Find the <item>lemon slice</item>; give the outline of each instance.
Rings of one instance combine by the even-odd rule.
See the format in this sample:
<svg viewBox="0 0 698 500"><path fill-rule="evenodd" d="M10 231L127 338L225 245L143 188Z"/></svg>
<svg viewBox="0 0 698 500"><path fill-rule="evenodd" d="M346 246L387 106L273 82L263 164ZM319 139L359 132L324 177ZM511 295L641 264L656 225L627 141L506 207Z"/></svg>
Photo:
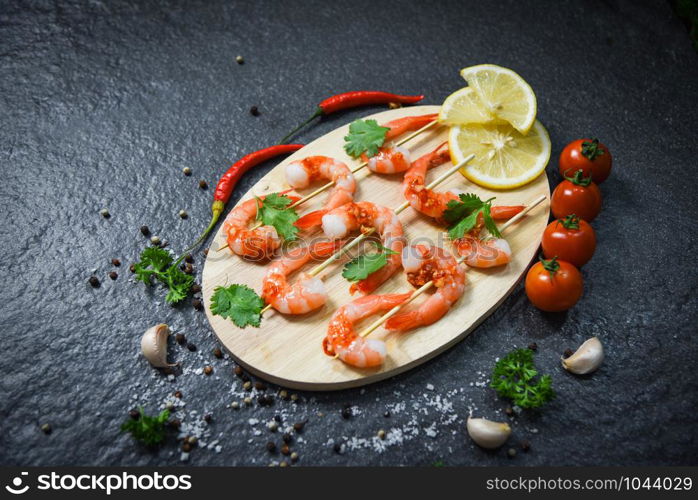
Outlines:
<svg viewBox="0 0 698 500"><path fill-rule="evenodd" d="M459 162L469 155L473 153L476 157L460 170L465 177L476 184L493 189L510 189L529 183L543 172L550 158L551 146L549 136L544 126L540 122L535 121L528 134L524 135L508 124L461 125L451 127L449 133L449 146L453 163Z"/></svg>
<svg viewBox="0 0 698 500"><path fill-rule="evenodd" d="M439 115L439 121L444 124L449 125L459 125L475 123L485 123L493 121L495 119L494 115L490 113L473 89L469 87L465 87L453 93L446 98L441 107Z"/></svg>
<svg viewBox="0 0 698 500"><path fill-rule="evenodd" d="M509 69L490 64L483 64L462 69L460 73L477 95L487 111L491 114L509 123L520 132L525 135L532 126L536 118L537 106L535 94L531 88L520 75Z"/></svg>

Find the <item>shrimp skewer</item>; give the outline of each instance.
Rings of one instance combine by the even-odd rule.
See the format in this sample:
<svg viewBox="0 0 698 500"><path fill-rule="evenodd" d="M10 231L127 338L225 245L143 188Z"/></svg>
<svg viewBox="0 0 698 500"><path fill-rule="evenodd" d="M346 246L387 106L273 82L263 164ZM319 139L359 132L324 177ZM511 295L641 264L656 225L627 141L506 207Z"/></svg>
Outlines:
<svg viewBox="0 0 698 500"><path fill-rule="evenodd" d="M429 184L428 188L432 189L444 181L450 176L454 174L457 170L465 165L475 157L471 154L431 183ZM336 252L336 253L314 268L308 274L315 277L334 262L340 258L343 252ZM367 230L350 242L344 246L344 252L358 245L367 237L376 230L372 227ZM405 202L398 207L393 211L397 215L409 207L409 203ZM263 314L271 308L271 305L267 305L260 313Z"/></svg>
<svg viewBox="0 0 698 500"><path fill-rule="evenodd" d="M285 168L285 174L288 184L295 189L307 188L312 182L322 179L330 180L334 183L334 187L331 191L324 205L324 209L330 210L352 201L356 190L356 182L350 169L346 164L325 156L312 156L287 164Z"/></svg>
<svg viewBox="0 0 698 500"><path fill-rule="evenodd" d="M323 350L328 355L338 357L347 364L360 368L369 368L379 366L383 363L386 353L386 347L383 341L372 339L366 339L358 335L355 327L355 323L369 316L392 308L402 303L410 297L410 293L403 294L369 295L359 298L341 307L334 313L329 322L327 335L323 341Z"/></svg>
<svg viewBox="0 0 698 500"><path fill-rule="evenodd" d="M262 290L262 298L279 312L286 314L303 314L321 307L325 304L328 296L324 283L319 279L304 272L294 284L289 283L287 277L290 273L298 269L314 258L326 257L332 254L342 245L338 242L320 242L309 246L303 246L294 248L284 257L272 263L263 279Z"/></svg>
<svg viewBox="0 0 698 500"><path fill-rule="evenodd" d="M227 236L227 246L236 254L251 260L261 260L270 258L280 245L282 241L274 227L269 225L259 225L252 228L248 227L249 223L256 219L258 210L261 206L261 200L265 197L248 199L241 203L230 212L223 223L223 229ZM299 198L290 197L294 202Z"/></svg>
<svg viewBox="0 0 698 500"><path fill-rule="evenodd" d="M450 156L447 144L443 143L434 150L415 161L405 175L403 181L403 194L414 209L443 223L443 215L450 201L459 201L459 192L455 190L440 192L425 187L427 170L450 160ZM511 250L505 239L480 239L479 235L484 223L481 213L478 218L477 226L468 235L453 241L458 254L466 257L465 263L472 267L485 268L503 265L509 262L511 258ZM524 206L491 206L491 217L496 220L503 220L510 219L523 210Z"/></svg>
<svg viewBox="0 0 698 500"><path fill-rule="evenodd" d="M379 147L379 153L369 159L365 153L361 155L361 159L365 162L368 169L375 173L386 174L392 174L406 171L410 167L411 157L409 150L400 146L388 146ZM384 125L390 129L386 134L384 144L405 132L419 129L437 119L438 114L429 114L418 116L409 116L394 120Z"/></svg>
<svg viewBox="0 0 698 500"><path fill-rule="evenodd" d="M416 287L422 286L427 282L431 281L438 290L433 295L419 307L412 311L396 314L385 323L386 329L403 331L435 323L445 315L453 304L461 297L464 291L466 279L464 270L450 253L437 246L416 245L404 248L402 256L402 264L407 275L407 281Z"/></svg>
<svg viewBox="0 0 698 500"><path fill-rule="evenodd" d="M431 121L424 119L425 125L397 142L394 146L400 146L408 142L419 135L433 127L437 126L440 123L435 119L436 115L423 115L431 117ZM307 195L303 197L288 207L289 208L293 208L313 198L327 189L333 186L335 182L329 182ZM404 126L407 122L407 118L421 118L419 117L405 117L405 122L401 122L395 129L396 130L395 135L399 135L411 129ZM355 173L366 167L366 162L362 162L361 164L351 170L352 173ZM387 138L390 131L386 134ZM412 123L417 123L413 121Z"/></svg>
<svg viewBox="0 0 698 500"><path fill-rule="evenodd" d="M364 294L369 294L394 274L400 266L400 256L405 244L402 225L394 211L386 207L369 202L348 203L329 212L322 217L322 226L325 236L331 239L340 239L345 237L349 232L367 227L372 228L381 236L383 246L395 253L387 256L387 264L364 279L352 284L350 290L351 294L358 291Z"/></svg>
<svg viewBox="0 0 698 500"><path fill-rule="evenodd" d="M384 315L373 323L360 334L361 337L365 337L381 326L389 319L398 314L401 308L408 304L435 285L434 281L430 280L413 292L408 299L394 307ZM503 224L499 230L502 232L506 229L525 216L531 210L546 199L546 195L542 195L526 206L523 210ZM462 263L466 258L461 257L456 260L458 264Z"/></svg>

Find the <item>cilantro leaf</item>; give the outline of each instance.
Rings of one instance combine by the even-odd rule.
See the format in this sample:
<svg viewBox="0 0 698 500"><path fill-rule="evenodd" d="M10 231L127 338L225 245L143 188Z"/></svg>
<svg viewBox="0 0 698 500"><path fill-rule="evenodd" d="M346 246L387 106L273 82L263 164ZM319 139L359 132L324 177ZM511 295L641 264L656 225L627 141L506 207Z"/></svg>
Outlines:
<svg viewBox="0 0 698 500"><path fill-rule="evenodd" d="M378 153L378 149L383 145L387 132L391 129L379 125L375 120L356 120L349 125L349 134L344 137L345 142L344 149L351 157L356 158L360 157L364 153L370 157L374 156Z"/></svg>
<svg viewBox="0 0 698 500"><path fill-rule="evenodd" d="M296 239L298 228L293 224L300 218L295 210L286 208L292 204L292 200L287 196L274 193L266 196L263 200L258 198L261 203L257 213L257 220L261 220L264 225L270 225L274 227L279 235L287 241L291 241Z"/></svg>
<svg viewBox="0 0 698 500"><path fill-rule="evenodd" d="M552 387L552 378L547 374L536 379L538 372L535 367L533 359L533 352L529 349L518 349L511 352L497 362L494 367L490 386L495 389L499 396L511 399L514 404L524 408L536 408L553 399L555 395Z"/></svg>
<svg viewBox="0 0 698 500"><path fill-rule="evenodd" d="M232 320L234 324L241 328L251 325L259 328L261 320L261 311L265 305L263 300L257 295L255 291L244 285L234 284L227 287L220 286L215 289L211 301L211 311L214 315L218 315Z"/></svg>
<svg viewBox="0 0 698 500"><path fill-rule="evenodd" d="M168 251L163 248L157 247L147 247L142 251L139 262L134 265L136 279L148 285L153 285L152 277L170 289L165 299L169 303L176 303L186 298L190 289L194 282L194 277L183 272L177 268L178 261L173 264L173 258Z"/></svg>
<svg viewBox="0 0 698 500"><path fill-rule="evenodd" d="M186 298L190 289L194 282L194 276L185 273L175 266L171 266L167 271L158 276L158 279L166 285L169 289L166 299L167 303L176 303Z"/></svg>
<svg viewBox="0 0 698 500"><path fill-rule="evenodd" d="M142 252L140 256L140 261L134 265L136 279L147 284L151 284L151 276L161 272L171 264L173 259L168 251L159 247L147 247Z"/></svg>
<svg viewBox="0 0 698 500"><path fill-rule="evenodd" d="M155 446L164 442L166 435L166 425L168 421L170 413L167 409L163 410L158 416L149 416L145 414L142 408L139 409L140 414L137 419L130 418L122 424L121 429L124 432L130 432L133 437L137 440L148 446Z"/></svg>
<svg viewBox="0 0 698 500"><path fill-rule="evenodd" d="M341 275L349 281L357 281L366 279L369 275L387 265L387 255L398 253L391 250L378 243L377 247L382 251L379 253L361 255L346 264Z"/></svg>
<svg viewBox="0 0 698 500"><path fill-rule="evenodd" d="M452 200L448 202L447 207L443 214L443 218L450 223L456 223L468 215L473 211L481 207L483 203L481 199L476 195L472 193L461 193L459 196L459 200Z"/></svg>
<svg viewBox="0 0 698 500"><path fill-rule="evenodd" d="M483 201L477 195L470 193L459 195L459 200L452 200L448 202L447 207L443 214L445 220L453 224L449 229L449 238L454 239L462 238L464 234L472 230L477 224L480 213L482 215L485 226L492 236L497 237L502 237L491 215L491 203L494 198Z"/></svg>

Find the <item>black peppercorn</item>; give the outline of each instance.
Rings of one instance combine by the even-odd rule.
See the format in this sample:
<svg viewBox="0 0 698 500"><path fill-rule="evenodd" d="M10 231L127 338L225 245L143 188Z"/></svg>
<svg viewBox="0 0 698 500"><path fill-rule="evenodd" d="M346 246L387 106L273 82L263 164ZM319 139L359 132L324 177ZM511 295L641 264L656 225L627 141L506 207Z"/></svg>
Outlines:
<svg viewBox="0 0 698 500"><path fill-rule="evenodd" d="M199 311L203 310L203 302L199 299L193 299L192 301L192 305L195 310Z"/></svg>
<svg viewBox="0 0 698 500"><path fill-rule="evenodd" d="M574 354L574 353L575 352L568 348L568 349L565 350L563 354L564 358L568 358Z"/></svg>
<svg viewBox="0 0 698 500"><path fill-rule="evenodd" d="M208 376L212 374L213 372L213 367L211 367L210 365L206 365L203 370L204 374Z"/></svg>
<svg viewBox="0 0 698 500"><path fill-rule="evenodd" d="M141 414L139 413L141 412L135 409L131 409L129 412L130 419L131 418L135 420L139 419Z"/></svg>
<svg viewBox="0 0 698 500"><path fill-rule="evenodd" d="M537 347L537 343L533 342L528 345L528 349L534 351L536 351L538 346Z"/></svg>
<svg viewBox="0 0 698 500"><path fill-rule="evenodd" d="M140 232L145 236L149 236L150 234L150 229L145 225L144 225L140 227Z"/></svg>
<svg viewBox="0 0 698 500"><path fill-rule="evenodd" d="M347 406L341 411L341 414L342 418L347 419L351 418L352 414L351 408Z"/></svg>
<svg viewBox="0 0 698 500"><path fill-rule="evenodd" d="M174 429L177 430L179 430L181 426L181 421L178 419L173 419L169 421L169 426Z"/></svg>
<svg viewBox="0 0 698 500"><path fill-rule="evenodd" d="M252 106L250 109L250 113L254 116L259 116L260 114L259 110L258 110L257 106Z"/></svg>
<svg viewBox="0 0 698 500"><path fill-rule="evenodd" d="M129 267L129 269L131 273L135 273L136 269L136 268L135 264L131 264Z"/></svg>
<svg viewBox="0 0 698 500"><path fill-rule="evenodd" d="M95 276L91 276L88 281L89 281L89 283L92 287L97 288L100 286L100 282L98 278Z"/></svg>
<svg viewBox="0 0 698 500"><path fill-rule="evenodd" d="M188 343L187 346L187 348L188 350L193 352L197 350L197 349L196 345L192 343Z"/></svg>
<svg viewBox="0 0 698 500"><path fill-rule="evenodd" d="M223 354L220 348L216 347L213 351L213 355L217 358L219 358L219 359L223 357Z"/></svg>
<svg viewBox="0 0 698 500"><path fill-rule="evenodd" d="M383 415L386 418L390 418L391 416L391 415L390 411L385 411Z"/></svg>
<svg viewBox="0 0 698 500"><path fill-rule="evenodd" d="M294 431L298 433L301 433L304 429L305 424L306 422L302 421L304 422L297 422L293 424Z"/></svg>
<svg viewBox="0 0 698 500"><path fill-rule="evenodd" d="M270 453L274 453L276 450L276 445L274 442L270 441L266 443L266 448Z"/></svg>
<svg viewBox="0 0 698 500"><path fill-rule="evenodd" d="M118 267L122 264L121 263L120 259L116 258L112 258L111 261L112 265L116 267Z"/></svg>
<svg viewBox="0 0 698 500"><path fill-rule="evenodd" d="M257 381L254 385L255 389L262 391L266 390L267 389L266 385L262 382L261 381Z"/></svg>
<svg viewBox="0 0 698 500"><path fill-rule="evenodd" d="M192 284L191 290L190 288L192 294L195 294L201 292L201 286L198 284L194 284L193 286Z"/></svg>
<svg viewBox="0 0 698 500"><path fill-rule="evenodd" d="M176 392L175 390L174 396L179 399L181 399L183 396L181 391L177 390Z"/></svg>
<svg viewBox="0 0 698 500"><path fill-rule="evenodd" d="M241 366L237 365L238 366L235 366L233 371L236 376L241 377L244 373L244 372Z"/></svg>
<svg viewBox="0 0 698 500"><path fill-rule="evenodd" d="M212 420L212 415L210 414L205 414L203 418L206 423L210 423Z"/></svg>
<svg viewBox="0 0 698 500"><path fill-rule="evenodd" d="M108 275L110 279L115 280L118 278L118 273L114 272L116 271L111 271Z"/></svg>
<svg viewBox="0 0 698 500"><path fill-rule="evenodd" d="M199 187L204 190L208 188L208 185L206 181L204 180L200 180L199 183Z"/></svg>
<svg viewBox="0 0 698 500"><path fill-rule="evenodd" d="M182 444L181 448L183 452L187 452L187 453L191 451L191 446L188 441L186 441Z"/></svg>
<svg viewBox="0 0 698 500"><path fill-rule="evenodd" d="M293 439L291 435L289 433L285 433L282 435L282 439L284 443L289 444L291 443Z"/></svg>
<svg viewBox="0 0 698 500"><path fill-rule="evenodd" d="M284 444L281 448L281 452L282 454L287 456L291 454L290 449L288 446L289 445Z"/></svg>
<svg viewBox="0 0 698 500"><path fill-rule="evenodd" d="M531 446L530 441L526 440L522 440L520 444L521 448L524 452L528 452L529 451Z"/></svg>

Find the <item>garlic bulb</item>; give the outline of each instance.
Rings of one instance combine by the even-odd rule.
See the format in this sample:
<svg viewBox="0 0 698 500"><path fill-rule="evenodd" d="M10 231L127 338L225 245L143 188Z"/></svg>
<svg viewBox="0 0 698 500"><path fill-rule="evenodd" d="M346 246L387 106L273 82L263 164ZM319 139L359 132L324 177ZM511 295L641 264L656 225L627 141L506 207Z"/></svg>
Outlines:
<svg viewBox="0 0 698 500"><path fill-rule="evenodd" d="M167 324L158 324L146 330L141 340L141 349L143 354L146 358L154 367L163 368L176 365L167 363L167 341L170 331Z"/></svg>
<svg viewBox="0 0 698 500"><path fill-rule="evenodd" d="M467 421L467 430L472 440L482 448L492 449L497 448L505 443L511 433L511 427L506 423L495 422L482 418L475 418L469 417Z"/></svg>
<svg viewBox="0 0 698 500"><path fill-rule="evenodd" d="M603 346L597 337L592 337L583 343L574 354L567 358L562 358L562 364L565 369L572 373L580 375L591 373L597 369L601 364L604 358Z"/></svg>

